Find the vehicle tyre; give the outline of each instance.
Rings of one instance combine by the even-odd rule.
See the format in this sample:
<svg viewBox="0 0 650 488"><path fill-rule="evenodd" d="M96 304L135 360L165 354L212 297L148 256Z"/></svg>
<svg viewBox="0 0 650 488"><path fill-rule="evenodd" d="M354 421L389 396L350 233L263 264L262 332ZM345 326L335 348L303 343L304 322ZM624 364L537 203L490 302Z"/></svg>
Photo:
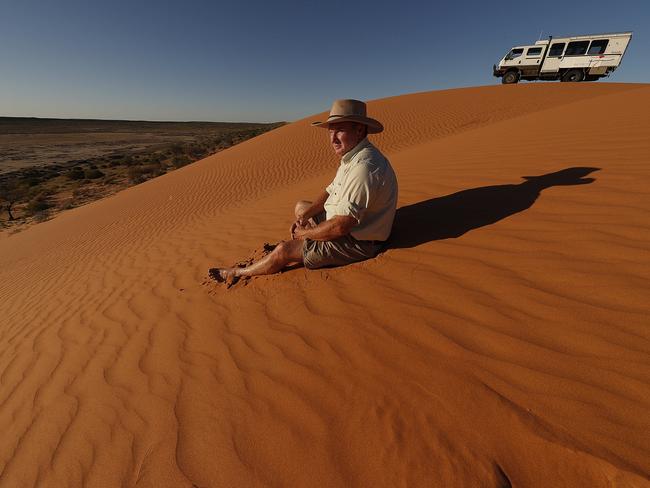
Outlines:
<svg viewBox="0 0 650 488"><path fill-rule="evenodd" d="M569 69L562 77L562 81L565 82L579 82L584 80L585 74L584 76L584 71L579 69Z"/></svg>
<svg viewBox="0 0 650 488"><path fill-rule="evenodd" d="M520 77L520 75L518 71L509 71L503 75L502 80L502 84L513 84L518 82Z"/></svg>

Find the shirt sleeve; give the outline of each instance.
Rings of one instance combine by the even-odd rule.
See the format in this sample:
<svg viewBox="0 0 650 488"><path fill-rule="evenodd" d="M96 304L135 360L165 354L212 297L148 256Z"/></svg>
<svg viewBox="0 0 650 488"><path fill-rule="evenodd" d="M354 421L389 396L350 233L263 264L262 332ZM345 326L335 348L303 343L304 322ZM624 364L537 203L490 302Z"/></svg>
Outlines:
<svg viewBox="0 0 650 488"><path fill-rule="evenodd" d="M336 207L333 212L333 215L348 216L352 217L360 224L366 211L369 206L371 195L373 175L366 164L359 164L351 169L346 178L343 185L340 190L340 197Z"/></svg>

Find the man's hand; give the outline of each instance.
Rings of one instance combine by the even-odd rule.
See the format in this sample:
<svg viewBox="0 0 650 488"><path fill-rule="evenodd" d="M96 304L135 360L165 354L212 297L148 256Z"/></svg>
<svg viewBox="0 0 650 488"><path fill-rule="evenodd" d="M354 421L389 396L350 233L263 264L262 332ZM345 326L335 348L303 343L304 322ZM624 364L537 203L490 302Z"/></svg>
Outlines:
<svg viewBox="0 0 650 488"><path fill-rule="evenodd" d="M290 233L292 240L294 237L294 233L296 229L303 226L301 220L295 220L297 221L293 222L290 228Z"/></svg>
<svg viewBox="0 0 650 488"><path fill-rule="evenodd" d="M303 235L304 235L305 231L311 228L308 221L304 220L296 220L292 225L290 230L291 238L294 239L304 239Z"/></svg>
<svg viewBox="0 0 650 488"><path fill-rule="evenodd" d="M296 226L292 233L292 239L303 239L307 238L320 241L333 240L346 235L350 233L353 227L359 223L356 218L348 215L344 216L333 216L332 218L322 222L318 225L314 226L308 223L307 226Z"/></svg>

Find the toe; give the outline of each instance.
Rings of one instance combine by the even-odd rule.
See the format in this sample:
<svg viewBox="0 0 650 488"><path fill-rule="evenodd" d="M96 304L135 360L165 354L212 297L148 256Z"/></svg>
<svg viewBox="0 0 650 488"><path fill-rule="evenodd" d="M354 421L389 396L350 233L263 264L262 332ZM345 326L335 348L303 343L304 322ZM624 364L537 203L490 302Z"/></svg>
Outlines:
<svg viewBox="0 0 650 488"><path fill-rule="evenodd" d="M208 273L211 278L220 283L224 282L226 280L225 279L222 273L222 270L218 268L211 268Z"/></svg>

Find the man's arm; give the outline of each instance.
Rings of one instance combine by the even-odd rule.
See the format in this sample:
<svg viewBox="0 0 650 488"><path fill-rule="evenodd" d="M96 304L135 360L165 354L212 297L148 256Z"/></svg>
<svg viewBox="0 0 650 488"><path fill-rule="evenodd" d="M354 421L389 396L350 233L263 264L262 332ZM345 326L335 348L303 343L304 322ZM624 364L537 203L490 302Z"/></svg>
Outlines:
<svg viewBox="0 0 650 488"><path fill-rule="evenodd" d="M307 239L323 241L332 240L349 234L351 230L358 222L354 217L348 216L334 216L334 217L321 223L315 227L309 228L296 228L293 234L294 239Z"/></svg>
<svg viewBox="0 0 650 488"><path fill-rule="evenodd" d="M311 206L304 211L302 215L298 215L298 224L305 225L307 220L315 216L324 211L324 204L329 196L328 192L324 191L311 205Z"/></svg>

